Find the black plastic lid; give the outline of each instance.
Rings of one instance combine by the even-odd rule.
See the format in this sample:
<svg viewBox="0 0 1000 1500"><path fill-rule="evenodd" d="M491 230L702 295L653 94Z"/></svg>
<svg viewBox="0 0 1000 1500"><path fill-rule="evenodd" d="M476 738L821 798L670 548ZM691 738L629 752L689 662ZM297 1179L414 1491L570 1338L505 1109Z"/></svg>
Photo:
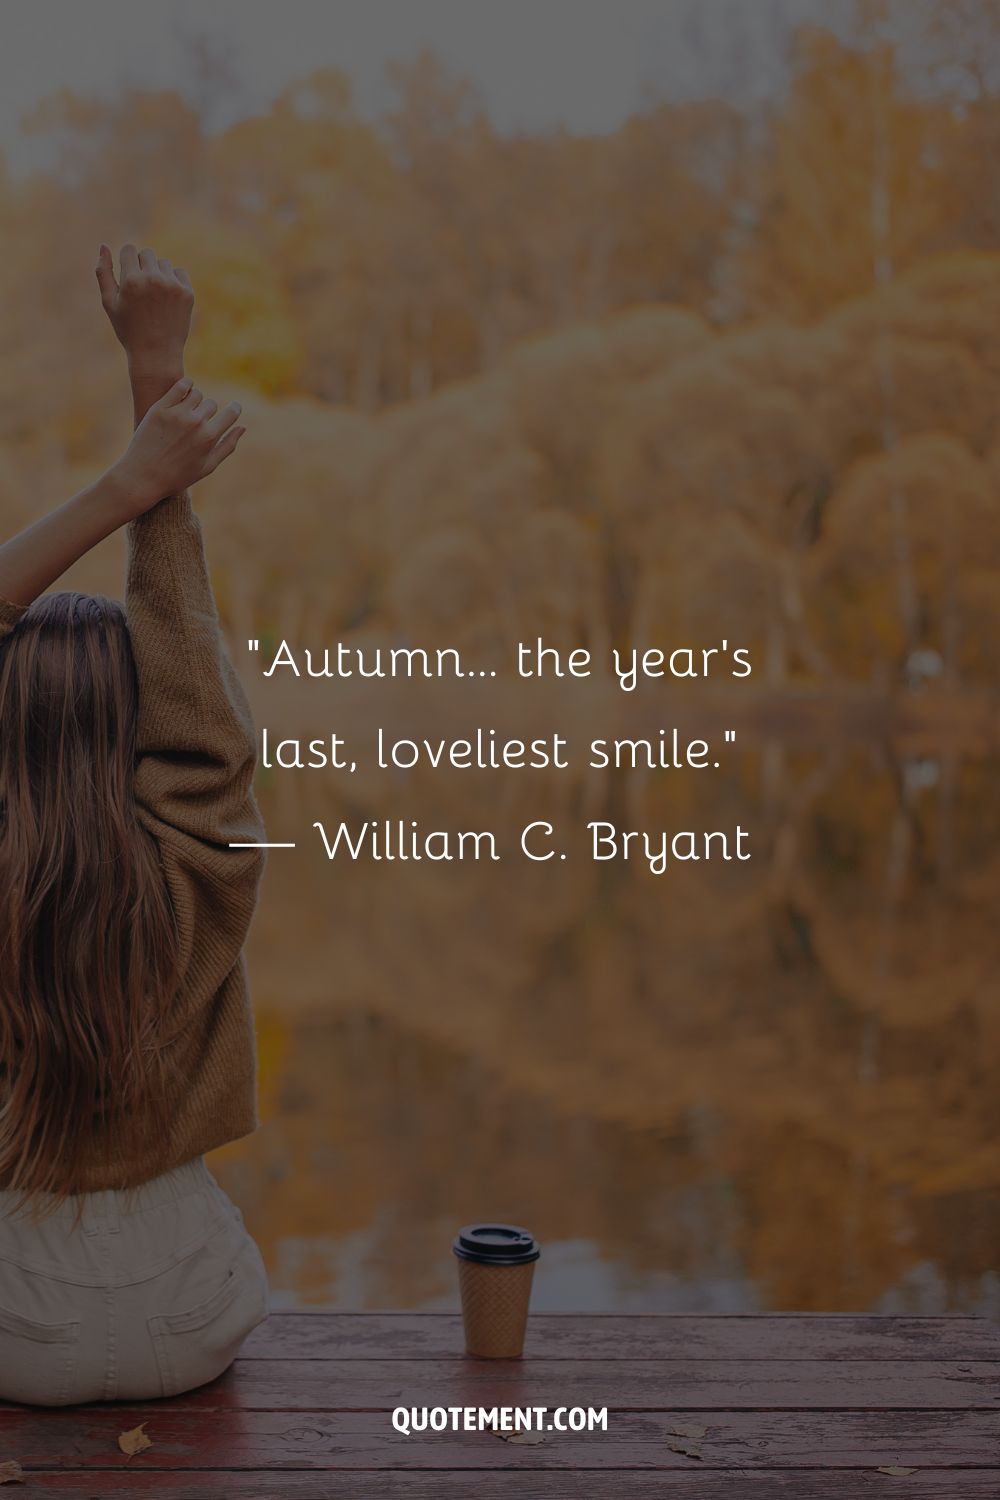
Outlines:
<svg viewBox="0 0 1000 1500"><path fill-rule="evenodd" d="M475 1224L464 1227L459 1233L453 1245L453 1253L459 1258L487 1265L519 1265L537 1260L540 1255L540 1249L533 1237L527 1230L516 1226L495 1224Z"/></svg>

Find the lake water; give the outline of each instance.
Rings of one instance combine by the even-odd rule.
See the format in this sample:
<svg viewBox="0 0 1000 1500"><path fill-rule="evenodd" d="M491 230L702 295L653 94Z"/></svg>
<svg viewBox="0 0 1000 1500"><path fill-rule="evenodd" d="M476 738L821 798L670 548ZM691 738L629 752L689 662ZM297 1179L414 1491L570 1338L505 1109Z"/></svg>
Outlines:
<svg viewBox="0 0 1000 1500"><path fill-rule="evenodd" d="M300 849L272 857L251 951L259 1024L262 1130L212 1163L264 1248L278 1305L427 1309L456 1303L451 1241L458 1226L478 1217L525 1223L543 1242L534 1303L540 1309L711 1311L785 1309L1000 1313L1000 1097L994 1072L1000 1022L996 763L973 735L965 745L916 730L897 745L867 732L829 734L746 730L747 750L714 774L566 782L522 794L490 779L396 785L375 797L324 801L322 816L419 816L447 828L478 818L514 828L547 809L571 853L561 866L328 864L305 838L317 795L265 789L273 838L301 831ZM654 877L643 867L585 859L583 825L592 816L677 828L746 825L753 831L751 863L700 863Z"/></svg>

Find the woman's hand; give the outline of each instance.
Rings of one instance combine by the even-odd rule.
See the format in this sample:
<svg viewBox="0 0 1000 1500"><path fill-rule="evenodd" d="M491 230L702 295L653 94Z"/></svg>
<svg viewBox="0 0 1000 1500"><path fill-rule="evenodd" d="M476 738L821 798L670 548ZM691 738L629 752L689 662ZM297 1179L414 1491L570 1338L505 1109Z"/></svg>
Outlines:
<svg viewBox="0 0 1000 1500"><path fill-rule="evenodd" d="M102 243L96 272L103 305L116 335L126 351L133 376L145 380L176 381L183 372L183 354L191 323L194 294L186 272L148 249L138 252L133 244L125 244L120 251L120 280L116 280L110 247Z"/></svg>
<svg viewBox="0 0 1000 1500"><path fill-rule="evenodd" d="M246 429L236 425L242 407L233 401L221 410L186 378L176 382L148 411L137 428L127 450L111 471L127 519L140 515L167 496L179 493L214 471L234 450Z"/></svg>

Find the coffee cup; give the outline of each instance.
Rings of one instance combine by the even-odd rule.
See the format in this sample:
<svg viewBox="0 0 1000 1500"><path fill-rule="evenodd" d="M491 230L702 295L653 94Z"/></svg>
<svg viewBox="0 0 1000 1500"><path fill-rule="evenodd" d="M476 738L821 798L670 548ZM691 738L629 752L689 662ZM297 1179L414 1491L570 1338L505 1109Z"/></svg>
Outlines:
<svg viewBox="0 0 1000 1500"><path fill-rule="evenodd" d="M484 1223L467 1226L460 1231L452 1247L457 1260L466 1349L469 1354L483 1358L516 1358L522 1355L535 1263L540 1255L540 1249L532 1234L517 1226Z"/></svg>

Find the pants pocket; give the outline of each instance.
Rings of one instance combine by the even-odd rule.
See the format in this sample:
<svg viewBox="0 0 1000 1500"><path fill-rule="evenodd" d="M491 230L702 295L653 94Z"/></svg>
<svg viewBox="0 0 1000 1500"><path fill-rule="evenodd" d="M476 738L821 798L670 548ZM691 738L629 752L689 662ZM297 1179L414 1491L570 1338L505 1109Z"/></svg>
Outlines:
<svg viewBox="0 0 1000 1500"><path fill-rule="evenodd" d="M267 1316L266 1281L257 1247L249 1239L229 1265L221 1285L212 1295L188 1309L154 1316L147 1320L159 1371L162 1396L172 1396L210 1381L228 1368L246 1337Z"/></svg>
<svg viewBox="0 0 1000 1500"><path fill-rule="evenodd" d="M0 1399L45 1406L63 1405L70 1401L79 1352L80 1322L55 1324L41 1323L0 1305Z"/></svg>

